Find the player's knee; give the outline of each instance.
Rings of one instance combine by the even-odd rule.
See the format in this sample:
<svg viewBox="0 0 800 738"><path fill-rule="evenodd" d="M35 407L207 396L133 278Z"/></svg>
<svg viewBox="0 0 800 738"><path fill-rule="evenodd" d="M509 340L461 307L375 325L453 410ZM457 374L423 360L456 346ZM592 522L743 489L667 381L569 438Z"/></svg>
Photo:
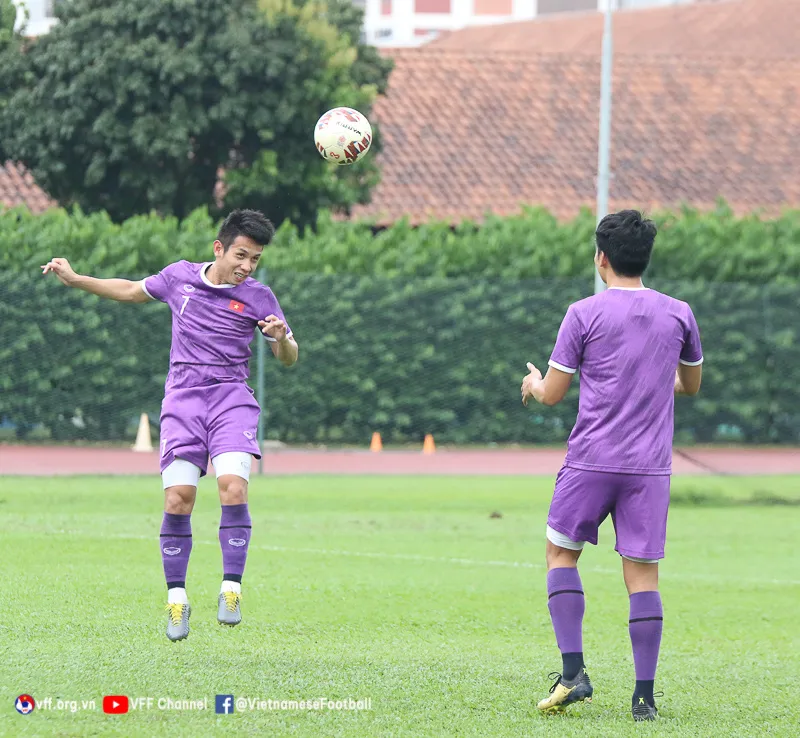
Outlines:
<svg viewBox="0 0 800 738"><path fill-rule="evenodd" d="M172 514L179 514L183 515L190 514L192 511L196 495L196 488L188 486L172 486L165 489L165 512Z"/></svg>
<svg viewBox="0 0 800 738"><path fill-rule="evenodd" d="M247 496L248 482L243 478L233 475L228 475L219 479L219 491L222 505L230 505L245 504L247 501Z"/></svg>
<svg viewBox="0 0 800 738"><path fill-rule="evenodd" d="M556 568L570 568L575 566L581 554L581 550L575 550L565 549L555 545L548 540L546 550L546 561L548 570Z"/></svg>
<svg viewBox="0 0 800 738"><path fill-rule="evenodd" d="M555 530L548 525L546 532L546 561L548 570L556 568L569 567L575 567L579 558L585 542L573 541L563 534Z"/></svg>

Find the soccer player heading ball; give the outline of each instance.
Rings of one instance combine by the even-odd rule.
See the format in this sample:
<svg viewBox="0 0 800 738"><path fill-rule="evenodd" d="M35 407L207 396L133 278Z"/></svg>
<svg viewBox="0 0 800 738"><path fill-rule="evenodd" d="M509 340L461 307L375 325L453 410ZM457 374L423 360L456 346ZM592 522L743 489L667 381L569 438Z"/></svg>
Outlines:
<svg viewBox="0 0 800 738"><path fill-rule="evenodd" d="M593 689L585 669L582 641L584 594L576 563L586 542L597 544L598 527L610 513L616 533L616 549L622 558L622 570L630 601L629 626L636 676L631 712L637 722L656 718L653 688L662 631L663 611L658 586L658 561L664 557L672 455L674 394L695 395L700 389L703 356L697 324L689 305L643 286L641 277L648 265L656 235L656 226L633 210L606 216L597 227L595 264L608 290L571 305L561 325L545 378L532 363L521 387L524 405L531 398L547 406L561 402L577 369L581 372L579 410L563 467L558 474L547 523L546 545L548 605L563 665L549 696L537 704L542 713L560 712L571 703L591 700Z"/></svg>
<svg viewBox="0 0 800 738"><path fill-rule="evenodd" d="M223 561L223 579L218 602L218 622L232 627L241 621L241 584L251 533L247 496L251 457L261 458L256 433L260 408L248 385L250 346L256 326L260 328L274 355L287 367L297 362L298 348L276 298L271 289L252 278L263 251L274 235L274 228L261 212L237 209L226 218L213 245L214 262L203 263L177 262L166 267L158 274L137 282L121 279L101 279L75 274L66 259L56 257L42 267L44 275L53 271L62 283L111 300L142 303L153 299L167 303L172 313L172 339L169 369L161 415L161 470L165 495L165 511L159 539L168 590L167 637L175 642L188 636L190 609L184 585L192 545L191 516L200 477L206 474L209 454L215 469L222 509L219 536Z"/></svg>

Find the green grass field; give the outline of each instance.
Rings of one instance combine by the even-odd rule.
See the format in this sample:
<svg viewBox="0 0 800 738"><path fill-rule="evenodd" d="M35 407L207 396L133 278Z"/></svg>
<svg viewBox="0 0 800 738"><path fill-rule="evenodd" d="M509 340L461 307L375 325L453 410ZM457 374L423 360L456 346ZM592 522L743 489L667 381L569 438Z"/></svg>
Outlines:
<svg viewBox="0 0 800 738"><path fill-rule="evenodd" d="M662 566L665 627L657 688L665 691L658 724L633 724L629 711L633 669L627 630L627 600L609 521L602 527L600 545L584 552L581 570L587 597L584 646L595 691L594 704L575 707L567 716L542 718L534 707L550 686L546 674L561 667L546 607L543 534L552 481L548 478L327 478L255 479L250 488L255 532L245 575L242 626L224 630L214 621L222 561L216 536L219 512L213 480L203 480L193 520L194 546L187 584L193 608L190 639L173 645L164 637L164 587L157 537L163 500L158 478L0 479L0 563L3 586L0 625L0 736L210 736L215 735L402 736L477 735L506 736L781 736L800 736L800 630L797 626L800 586L797 546L800 536L800 506L764 504L767 495L791 503L800 500L798 478L721 479L676 478L666 561ZM257 711L215 715L215 694L278 700L371 698L370 711ZM104 694L209 701L209 712L147 710L109 717L100 709ZM13 709L16 695L28 692L38 700L96 700L96 710L40 710L23 717ZM744 504L753 495L762 504Z"/></svg>

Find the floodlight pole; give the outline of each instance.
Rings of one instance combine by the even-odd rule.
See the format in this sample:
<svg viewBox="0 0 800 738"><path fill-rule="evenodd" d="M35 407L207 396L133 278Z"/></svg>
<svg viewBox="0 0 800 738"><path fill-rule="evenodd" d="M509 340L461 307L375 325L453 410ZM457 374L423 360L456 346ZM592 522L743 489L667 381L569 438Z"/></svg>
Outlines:
<svg viewBox="0 0 800 738"><path fill-rule="evenodd" d="M596 208L598 224L608 212L610 173L611 119L612 97L612 76L613 54L612 15L616 0L606 0L604 19L604 30L602 43L600 115L598 149L597 200ZM595 269L595 294L602 292L606 287Z"/></svg>

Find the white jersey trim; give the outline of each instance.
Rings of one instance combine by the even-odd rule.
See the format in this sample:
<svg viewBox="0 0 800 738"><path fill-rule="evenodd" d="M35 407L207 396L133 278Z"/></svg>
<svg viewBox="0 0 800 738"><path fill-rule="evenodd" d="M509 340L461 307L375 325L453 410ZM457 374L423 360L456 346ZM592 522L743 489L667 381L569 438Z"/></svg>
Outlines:
<svg viewBox="0 0 800 738"><path fill-rule="evenodd" d="M633 291L639 291L648 290L650 289L644 286L640 287L629 287L617 286L614 286L606 288L610 290Z"/></svg>
<svg viewBox="0 0 800 738"><path fill-rule="evenodd" d="M154 298L152 294L148 291L145 284L146 280L144 279L139 282L139 283L143 291L150 299L154 300L157 298Z"/></svg>
<svg viewBox="0 0 800 738"><path fill-rule="evenodd" d="M680 359L680 364L687 366L698 366L702 364L703 364L704 359L702 358L698 361L694 362L690 362Z"/></svg>
<svg viewBox="0 0 800 738"><path fill-rule="evenodd" d="M577 369L573 368L567 367L552 360L548 361L548 365L556 369L565 373L572 374L576 373Z"/></svg>
<svg viewBox="0 0 800 738"><path fill-rule="evenodd" d="M202 281L208 286L219 289L232 288L237 286L233 284L222 284L218 285L213 283L206 277L206 272L213 262L206 262L201 265L200 274Z"/></svg>

